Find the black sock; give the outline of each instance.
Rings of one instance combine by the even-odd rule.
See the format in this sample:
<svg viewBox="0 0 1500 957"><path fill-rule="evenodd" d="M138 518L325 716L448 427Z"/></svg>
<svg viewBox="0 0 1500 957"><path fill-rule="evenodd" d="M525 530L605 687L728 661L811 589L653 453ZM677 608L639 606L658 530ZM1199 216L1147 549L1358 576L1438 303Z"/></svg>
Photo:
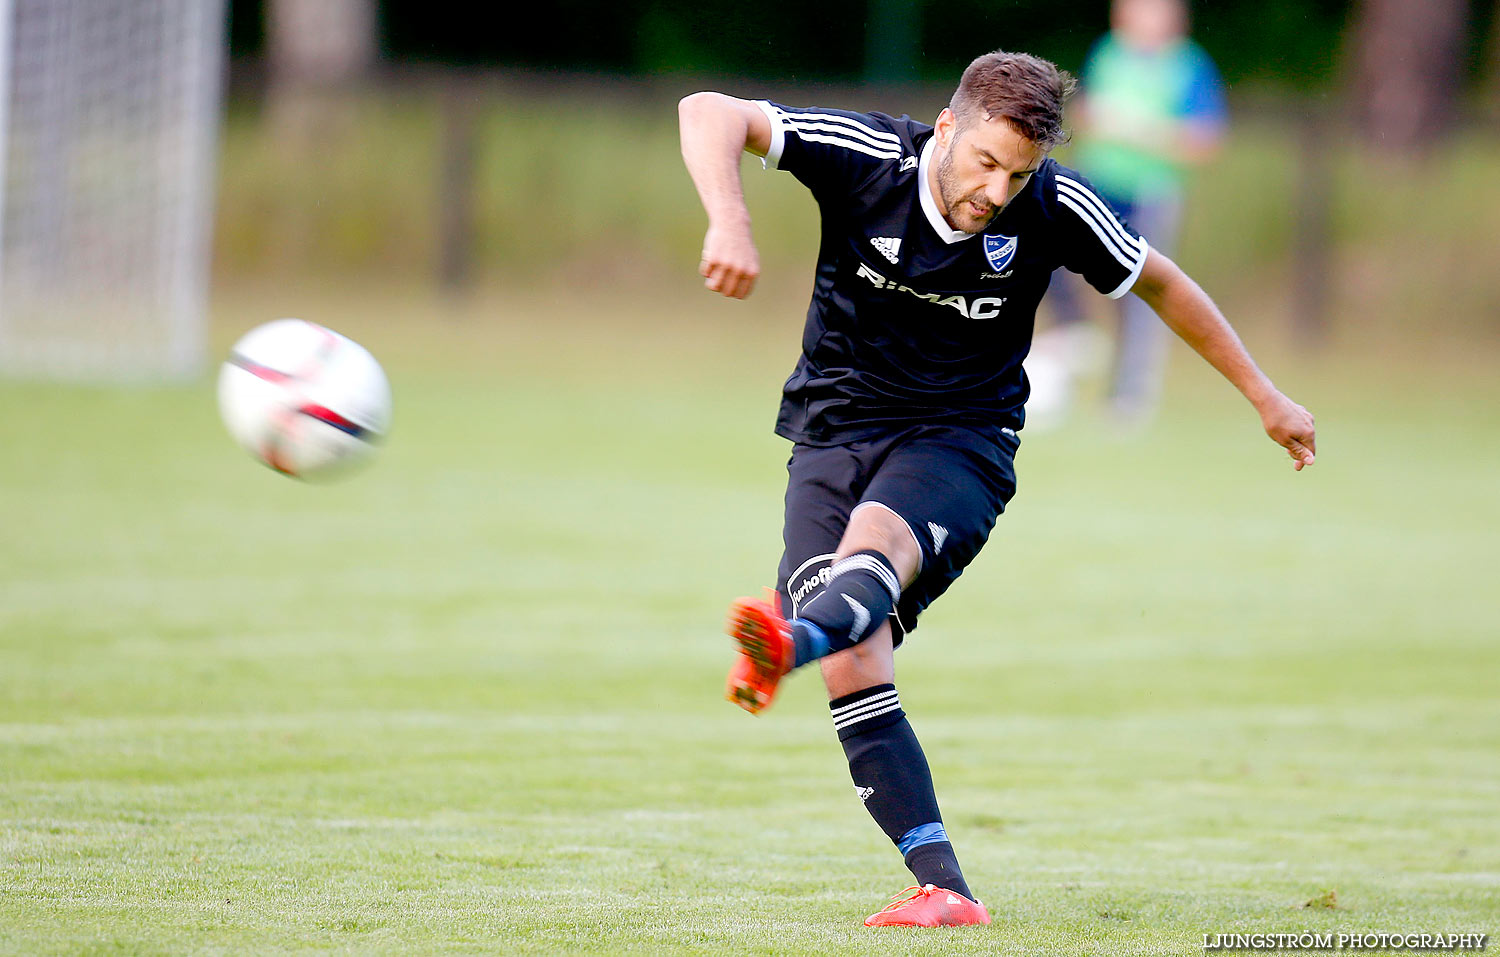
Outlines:
<svg viewBox="0 0 1500 957"><path fill-rule="evenodd" d="M921 885L931 884L943 889L954 891L974 901L974 897L963 876L951 843L947 839L918 845L904 855L904 861Z"/></svg>
<svg viewBox="0 0 1500 957"><path fill-rule="evenodd" d="M799 647L799 665L805 663L800 655L816 652L830 654L852 646L870 635L886 621L899 599L901 591L899 579L890 561L878 551L864 550L850 555L832 564L828 583L802 606L793 624L795 637L799 621L810 623L816 627L819 640L806 647Z"/></svg>
<svg viewBox="0 0 1500 957"><path fill-rule="evenodd" d="M906 717L893 684L882 684L830 701L835 726L849 762L852 779L865 808L901 851L907 865L921 885L931 884L973 898L943 827L926 759Z"/></svg>

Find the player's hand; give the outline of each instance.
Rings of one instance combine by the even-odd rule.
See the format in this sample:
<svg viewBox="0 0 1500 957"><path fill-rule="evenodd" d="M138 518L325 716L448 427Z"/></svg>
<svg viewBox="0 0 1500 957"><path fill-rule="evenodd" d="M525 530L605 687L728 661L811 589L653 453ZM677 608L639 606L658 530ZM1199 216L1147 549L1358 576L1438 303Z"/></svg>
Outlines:
<svg viewBox="0 0 1500 957"><path fill-rule="evenodd" d="M1272 397L1260 405L1259 409L1265 430L1272 439L1287 450L1297 471L1313 464L1316 458L1314 417L1310 412L1281 393L1277 391Z"/></svg>
<svg viewBox="0 0 1500 957"><path fill-rule="evenodd" d="M705 279L705 287L729 298L743 299L751 293L760 271L758 252L751 237L748 226L742 229L727 229L711 226L706 234L699 272Z"/></svg>

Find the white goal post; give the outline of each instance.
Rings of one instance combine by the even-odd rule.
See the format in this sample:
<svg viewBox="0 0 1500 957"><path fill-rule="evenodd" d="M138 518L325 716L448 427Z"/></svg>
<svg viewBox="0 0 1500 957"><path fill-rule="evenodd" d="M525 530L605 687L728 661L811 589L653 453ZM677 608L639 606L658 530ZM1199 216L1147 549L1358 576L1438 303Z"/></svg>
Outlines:
<svg viewBox="0 0 1500 957"><path fill-rule="evenodd" d="M191 377L201 371L204 361L211 213L226 26L226 0L0 0L0 375L104 382Z"/></svg>

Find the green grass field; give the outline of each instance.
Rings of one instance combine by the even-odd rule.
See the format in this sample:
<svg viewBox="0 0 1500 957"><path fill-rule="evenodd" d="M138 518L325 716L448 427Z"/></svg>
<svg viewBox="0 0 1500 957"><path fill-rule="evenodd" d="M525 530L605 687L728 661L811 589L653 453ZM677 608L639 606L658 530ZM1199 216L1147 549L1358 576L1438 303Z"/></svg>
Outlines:
<svg viewBox="0 0 1500 957"><path fill-rule="evenodd" d="M796 343L800 297L773 289L741 305L694 293L691 275L656 299L571 290L491 295L445 314L423 297L379 290L232 290L218 299L219 341L278 314L303 314L355 335L387 362L397 398L395 432L374 469L336 486L301 485L255 465L221 433L209 383L134 391L0 384L0 951L17 954L544 953L1196 955L1206 934L1237 931L1500 932L1500 593L1494 584L1500 437L1491 353L1443 365L1377 357L1263 358L1283 386L1319 413L1320 463L1296 475L1234 392L1178 352L1168 414L1139 440L1121 441L1090 416L1059 433L1025 436L1017 498L982 556L898 655L901 694L931 759L946 817L972 884L997 918L991 927L918 933L865 930L859 921L908 883L898 855L858 805L814 675L799 675L769 714L751 719L719 698L731 651L718 626L726 600L769 582L777 555L785 445L768 431Z"/></svg>

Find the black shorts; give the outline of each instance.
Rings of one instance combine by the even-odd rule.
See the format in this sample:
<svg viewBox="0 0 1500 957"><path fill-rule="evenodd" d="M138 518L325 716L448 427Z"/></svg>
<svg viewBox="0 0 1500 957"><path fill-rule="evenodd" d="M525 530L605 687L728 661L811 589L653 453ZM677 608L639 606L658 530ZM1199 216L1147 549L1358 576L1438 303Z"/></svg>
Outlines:
<svg viewBox="0 0 1500 957"><path fill-rule="evenodd" d="M922 565L914 581L904 589L892 617L896 642L915 628L918 615L950 586L977 554L1015 490L1013 459L1020 441L1012 429L935 426L910 427L877 438L826 447L797 444L789 461L783 536L785 547L778 573L778 591L789 618L824 587L839 542L852 513L860 507L886 508L904 521L921 550Z"/></svg>

